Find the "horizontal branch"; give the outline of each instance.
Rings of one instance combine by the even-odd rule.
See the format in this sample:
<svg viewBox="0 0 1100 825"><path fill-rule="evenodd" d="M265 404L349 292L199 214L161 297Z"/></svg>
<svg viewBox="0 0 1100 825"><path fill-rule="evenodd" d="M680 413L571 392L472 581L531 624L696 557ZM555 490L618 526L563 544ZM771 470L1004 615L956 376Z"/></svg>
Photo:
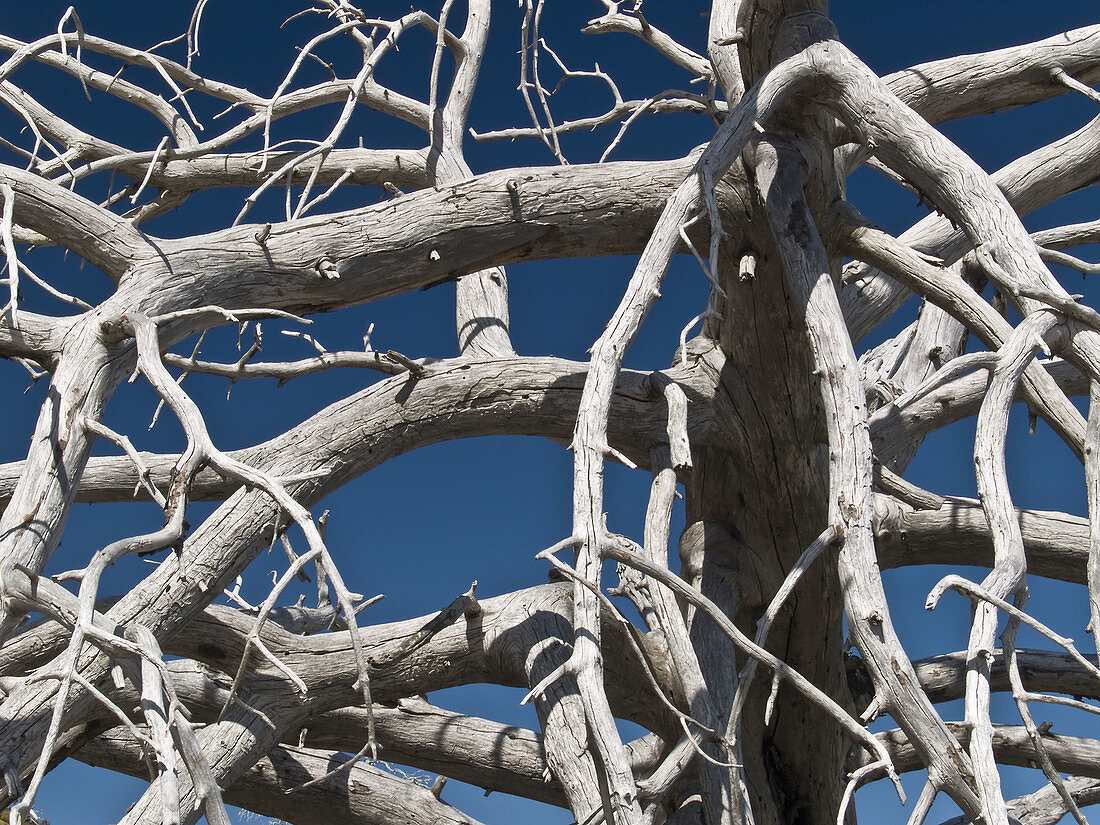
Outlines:
<svg viewBox="0 0 1100 825"><path fill-rule="evenodd" d="M945 426L976 414L985 393L988 381L987 372L979 370L952 380L916 398L904 395L873 412L869 419L872 441L876 456L885 461L910 444ZM1077 368L1065 361L1057 360L1041 364L1067 396L1079 396L1088 394L1088 381Z"/></svg>
<svg viewBox="0 0 1100 825"><path fill-rule="evenodd" d="M1031 235L1038 245L1048 249L1059 250L1079 245L1096 243L1100 242L1100 221L1091 221L1082 223L1070 224L1038 231Z"/></svg>
<svg viewBox="0 0 1100 825"><path fill-rule="evenodd" d="M1062 736L1048 732L1042 733L1042 742L1057 770L1082 776L1100 777L1100 741L1082 737ZM1032 767L1038 762L1038 755L1034 744L1023 726L993 725L993 750L998 764ZM900 772L919 770L925 767L910 742L900 730L896 729L875 735L890 754L896 769ZM969 740L969 730L962 723L948 723L948 727L964 746Z"/></svg>
<svg viewBox="0 0 1100 825"><path fill-rule="evenodd" d="M259 244L256 226L243 225L197 237L157 241L159 255L138 262L132 297L150 316L182 306L210 304L233 308L251 306L302 312L325 311L438 284L491 266L536 259L630 254L643 248L663 203L690 170L695 158L691 156L673 161L511 169L485 174L445 187L413 193L356 210L273 224ZM726 231L736 234L745 216L732 189L745 183L729 176L717 189ZM163 279L166 265L177 277Z"/></svg>
<svg viewBox="0 0 1100 825"><path fill-rule="evenodd" d="M0 357L32 359L45 368L52 370L60 353L63 336L72 323L71 319L43 316L20 309L13 326L11 314L0 315Z"/></svg>
<svg viewBox="0 0 1100 825"><path fill-rule="evenodd" d="M1087 85L1100 84L1100 26L1094 25L1073 30L1031 43L977 54L957 56L917 65L883 77L890 90L931 123L995 112L1032 103L1065 93L1067 89L1055 79L1054 72L1059 69Z"/></svg>
<svg viewBox="0 0 1100 825"><path fill-rule="evenodd" d="M170 353L164 354L163 361L168 366L188 372L209 374L236 380L254 378L274 378L282 382L298 377L337 368L366 368L394 375L404 374L413 370L383 353L371 350L363 352L324 352L315 357L291 362L256 362L218 363L203 361ZM415 366L423 370L421 366L413 362Z"/></svg>
<svg viewBox="0 0 1100 825"><path fill-rule="evenodd" d="M293 152L269 152L266 156L258 151L227 154L213 154L187 159L172 159L154 164L153 172L149 172L149 162L135 161L121 165L116 170L140 182L148 176L148 184L180 194L219 187L256 187L265 181L273 168L279 169L299 153ZM431 179L427 169L424 152L412 150L380 150L361 148L332 149L322 158L320 170L314 173L315 161L293 169L290 176L292 183L301 184L312 177L314 184L329 185L347 175L343 182L358 185L380 187L387 183L403 189L420 189L430 185Z"/></svg>
<svg viewBox="0 0 1100 825"><path fill-rule="evenodd" d="M947 498L938 510L914 510L888 497L879 495L876 499L875 539L879 562L883 569L928 564L992 566L993 552L989 526L979 503L969 499ZM1017 509L1025 547L1029 572L1073 583L1085 584L1089 542L1088 520L1058 512Z"/></svg>
<svg viewBox="0 0 1100 825"><path fill-rule="evenodd" d="M1016 656L1025 688L1031 692L1056 693L1077 697L1100 698L1100 684L1095 675L1089 673L1067 653L1050 651L1017 649ZM942 702L960 698L964 695L967 666L965 651L944 654L920 660L913 663L922 687L933 702ZM996 691L1012 691L1003 651L995 650L992 658L990 688ZM1095 654L1090 657L1095 663Z"/></svg>
<svg viewBox="0 0 1100 825"><path fill-rule="evenodd" d="M440 774L492 791L509 793L561 807L567 804L559 783L548 775L541 734L528 730L439 708L421 700L401 700L396 708L376 707L373 711L375 727L384 759ZM364 741L367 730L366 713L362 708L345 708L310 719L304 743L308 747L352 752Z"/></svg>
<svg viewBox="0 0 1100 825"><path fill-rule="evenodd" d="M274 816L293 825L330 825L335 821L352 825L422 825L427 822L445 825L478 825L477 821L441 801L426 787L366 763L360 763L350 768L348 773L337 774L303 790L287 794L289 789L323 777L346 757L336 753L286 745L275 747L222 793L225 801L262 815ZM75 756L88 764L147 779L147 766L141 750L127 729L119 727L106 732L84 746Z"/></svg>
<svg viewBox="0 0 1100 825"><path fill-rule="evenodd" d="M518 434L537 435L568 443L588 365L554 358L516 358L478 362L462 360L431 364L425 377L413 380L399 376L378 383L333 404L271 441L227 454L251 466L266 467L276 455L297 472L315 472L327 477L322 486L326 492L391 458L423 446L457 438L485 435ZM667 439L664 402L652 399L645 373L623 372L616 391L610 433L612 444L638 462L647 464L649 443ZM77 501L133 501L138 470L127 457L91 457L82 479ZM713 436L712 386L705 374L690 367L672 369L666 373L689 394L688 436L694 446L709 444ZM239 486L206 469L196 477L190 491L193 499L225 498ZM169 483L176 456L142 453L153 484L162 489ZM7 501L23 468L22 461L0 465L0 505Z"/></svg>

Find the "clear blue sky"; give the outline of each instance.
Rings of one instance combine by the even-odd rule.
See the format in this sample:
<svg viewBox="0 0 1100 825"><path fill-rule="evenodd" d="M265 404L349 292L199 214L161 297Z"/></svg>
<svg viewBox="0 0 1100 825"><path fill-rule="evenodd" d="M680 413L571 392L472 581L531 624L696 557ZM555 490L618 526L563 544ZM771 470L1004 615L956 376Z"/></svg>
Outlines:
<svg viewBox="0 0 1100 825"><path fill-rule="evenodd" d="M352 589L388 597L365 616L375 622L424 614L444 606L476 578L485 597L545 580L545 568L532 557L569 530L571 454L550 442L516 437L471 440L433 447L396 459L330 497L329 541ZM882 74L925 60L1023 42L1100 20L1095 0L881 3L835 2L832 13L845 43ZM518 352L583 359L617 301L634 261L614 258L518 266L509 270L513 335ZM300 5L284 0L210 0L204 17L197 71L270 94L294 56L293 48L318 30L311 18L278 27ZM244 382L225 400L226 381L192 376L184 386L205 406L216 442L228 449L256 443L376 378L367 373L343 372L303 378L279 389L270 381ZM447 285L330 315L315 329L328 349L357 348L367 324L375 323L374 346L417 356L454 356L453 288ZM591 69L595 60L619 82L624 97L646 96L670 87L685 88L689 77L662 64L630 36L582 37L578 28L603 10L597 1L549 5L546 20L549 42L575 69ZM1024 110L947 125L943 129L989 170L1084 124L1097 106L1077 95ZM1035 437L1018 439L1009 460L1018 505L1085 513L1081 466L1046 428ZM53 773L37 805L55 825L114 823L144 784L69 763ZM100 94L87 104L76 81L31 66L15 79L95 133L135 148L154 147L161 136L152 119L133 114ZM915 656L965 647L966 604L947 597L935 615L924 614L923 597L942 570L923 569L888 574L900 631ZM519 21L514 3L497 3L491 45L470 122L479 132L527 122L517 93ZM97 0L76 6L87 32L146 47L185 30L192 6L179 0ZM669 363L681 327L705 305L705 282L692 261L681 260L626 364L651 369ZM911 479L940 493L973 495L972 426L964 422L930 438L911 468ZM138 532L158 520L153 508L79 505L52 569L67 569L124 531ZM706 118L680 116L639 120L611 159L676 157L709 138L712 128ZM443 797L487 824L523 817L529 825L569 823L569 813L451 783ZM27 382L19 366L0 361L0 379L5 382L5 421L0 461L22 458L45 387L12 398ZM166 415L152 434L144 431L156 401L139 386L124 388L109 409L108 423L131 432L142 449L178 449L181 434ZM878 224L898 233L921 215L912 196L865 173L852 181L851 196ZM531 727L538 726L516 691L479 686L432 695L441 705ZM155 235L191 234L228 224L239 207L241 192L210 194L146 228ZM610 467L607 505L611 530L637 536L641 530L648 476ZM425 99L432 38L415 32L379 73L381 81ZM1086 645L1087 603L1064 586L1032 579L1033 607ZM474 171L554 161L538 141L478 144L469 141L466 154ZM698 51L705 51L704 3L647 5L648 18ZM54 31L66 2L7 3L0 30L29 40ZM49 249L30 257L31 267L91 300L104 298L108 283L94 273L74 271ZM1090 191L1044 209L1027 220L1033 229L1096 217L1100 199ZM366 114L354 124L367 146L421 146L421 134ZM601 111L610 98L597 80L567 82L557 101L565 115ZM594 160L615 132L605 130L568 139L565 151L577 162ZM858 797L864 818L902 817L889 790L867 789ZM302 343L281 340L269 330L267 357L309 355ZM345 209L377 200L377 192L348 189L333 202ZM1037 772L1011 771L1009 793L1023 793L1041 781ZM116 590L142 573L143 562L131 560L112 573ZM263 557L248 582L254 594L262 590L269 567ZM257 207L251 219L279 218L277 199ZM371 9L381 15L406 11L408 3L386 2ZM1094 293L1079 277L1067 276L1068 291ZM12 135L15 120L2 112L0 134ZM420 517L422 502L431 500L435 522ZM906 782L912 799L919 793L920 779ZM561 294L584 296L566 309ZM227 331L218 338L226 354L232 338ZM60 312L57 304L41 303L41 312ZM199 504L191 523L212 507ZM1013 421L1017 436L1027 421Z"/></svg>

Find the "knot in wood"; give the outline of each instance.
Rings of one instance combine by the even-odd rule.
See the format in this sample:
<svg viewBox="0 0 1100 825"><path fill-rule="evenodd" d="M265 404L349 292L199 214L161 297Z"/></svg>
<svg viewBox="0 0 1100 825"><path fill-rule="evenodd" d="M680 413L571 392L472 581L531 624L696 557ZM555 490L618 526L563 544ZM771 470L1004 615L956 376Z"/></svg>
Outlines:
<svg viewBox="0 0 1100 825"><path fill-rule="evenodd" d="M133 336L133 330L132 325L129 320L124 314L113 318L106 319L100 322L101 339L105 345L114 345L128 338Z"/></svg>
<svg viewBox="0 0 1100 825"><path fill-rule="evenodd" d="M314 267L320 276L328 280L335 280L340 278L340 274L337 266L328 256L324 256L317 261Z"/></svg>
<svg viewBox="0 0 1100 825"><path fill-rule="evenodd" d="M510 204L513 212L513 219L517 221L522 220L522 216L519 181L514 178L507 180L506 187L509 193Z"/></svg>

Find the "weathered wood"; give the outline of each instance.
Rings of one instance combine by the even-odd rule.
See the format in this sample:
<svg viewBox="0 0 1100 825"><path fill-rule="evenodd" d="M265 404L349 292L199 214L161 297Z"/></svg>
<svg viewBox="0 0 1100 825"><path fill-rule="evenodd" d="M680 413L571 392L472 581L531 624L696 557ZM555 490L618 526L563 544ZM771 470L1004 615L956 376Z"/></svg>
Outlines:
<svg viewBox="0 0 1100 825"><path fill-rule="evenodd" d="M1098 555L1085 518L1013 507L1004 460L1009 409L1021 399L1093 467L1096 434L1069 400L1100 378L1100 316L1061 288L1043 262L1098 268L1054 251L1100 239L1095 221L1027 233L1019 216L1095 182L1100 119L989 174L929 125L1072 93L1100 101L1100 25L998 51L934 60L880 79L842 44L821 0L714 0L704 43L681 43L627 4L611 2L587 32L627 34L709 87L626 101L604 70L581 73L613 91L607 114L561 119L549 77L548 6L521 3L521 92L533 123L484 136L540 139L563 166L495 167L475 176L465 156L468 118L490 45L489 0L370 19L348 3L323 0L316 31L270 97L200 74L196 18L181 60L100 39L71 14L33 43L0 35L0 100L29 131L5 136L0 161L1 357L18 359L49 386L22 460L0 466L0 797L24 816L49 765L73 754L120 771L141 772L140 740L156 750L158 777L122 822L194 823L202 814L224 824L214 784L226 785L228 800L291 822L477 823L424 789L365 764L339 763L381 745L383 758L569 809L579 824L826 825L842 818L858 783L906 769L929 772L911 820L919 825L943 790L974 820L1043 822L1096 796L1093 784L1060 780L1056 770L1095 774L1096 743L1036 727L1026 703L1050 697L1081 712L1100 691L1092 661L1051 629L1066 654L1013 649L1024 600L1027 572L1084 585ZM387 460L445 440L496 434L538 435L574 449L573 525L546 557L571 580L427 607L423 618L356 627L354 603L309 506ZM456 280L456 359L429 352L336 352L285 364L252 361L260 342L241 357L160 353L219 324L336 310ZM619 306L584 363L514 354L503 264L617 254L641 256ZM363 366L389 374L272 438L228 454L210 439L202 406L164 365L238 381ZM969 649L912 663L892 626L880 569L930 563L989 567L983 588L955 576L944 581L978 601ZM672 160L565 165L566 131L671 112L714 117L710 140ZM671 368L621 369L673 256L692 251L711 286ZM121 538L78 562L79 594L46 577L75 501L120 502L140 498L164 507L164 528ZM292 522L310 544L281 580L312 559L326 572L317 607L282 605L277 587L257 611L211 603ZM927 433L977 413L978 502L942 496L899 477ZM133 149L69 119L66 101L22 88L32 62L151 118L155 144ZM99 419L135 367L184 429L182 456L141 453ZM917 191L941 213L892 238L846 201L845 177L864 161ZM428 706L424 692L483 682L532 690L541 733ZM653 471L643 546L607 531L602 473L608 455ZM113 280L112 294L91 308L17 262L23 243L60 245ZM234 223L201 235L174 234L170 211L212 189L231 199L233 186L250 188ZM384 85L398 49L417 29L429 37L425 101ZM123 553L173 549L127 593L97 594L101 572ZM360 107L423 133L400 147L354 145ZM1009 802L999 790L999 764L1042 764L1053 789ZM636 571L621 588L644 610L648 633L628 623L601 591L608 558ZM686 493L680 576L670 572L670 521L678 482ZM346 45L328 80L305 86L297 73L338 41ZM272 189L286 185L285 219L242 224ZM71 315L41 315L20 293L41 287L76 308ZM326 198L342 186L379 187L352 210L327 212ZM991 693L1011 688L1025 727L999 726ZM190 500L222 502L193 532L183 525ZM949 723L934 702L966 697L966 724ZM893 337L858 360L853 343L874 329ZM915 324L897 314L911 289L928 301ZM1031 363L1039 332L1068 361ZM1024 320L1008 320L981 292L988 281ZM866 723L888 712L902 729L873 737ZM993 650L998 612L1012 614L1002 654ZM125 457L91 456L97 436L120 445ZM651 733L624 743L617 721L639 723ZM330 111L319 136L294 130ZM860 656L846 669L844 627ZM965 370L997 364L992 383ZM990 352L965 355L969 332ZM123 182L99 205L108 174ZM230 109L211 121L211 102Z"/></svg>
<svg viewBox="0 0 1100 825"><path fill-rule="evenodd" d="M287 794L288 790L324 776L342 755L326 751L284 745L273 747L223 794L228 802L263 815L276 817L293 825L328 825L336 818L351 825L478 825L477 821L439 800L428 788L366 763L357 764L345 774L339 774L309 788ZM145 765L140 749L125 730L116 728L101 735L81 749L80 758L89 764L145 778Z"/></svg>

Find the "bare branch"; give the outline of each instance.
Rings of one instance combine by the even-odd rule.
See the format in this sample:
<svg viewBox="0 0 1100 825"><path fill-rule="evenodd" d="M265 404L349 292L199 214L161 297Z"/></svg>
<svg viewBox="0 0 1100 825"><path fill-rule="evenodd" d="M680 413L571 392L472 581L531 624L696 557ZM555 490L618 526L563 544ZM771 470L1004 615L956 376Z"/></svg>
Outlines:
<svg viewBox="0 0 1100 825"><path fill-rule="evenodd" d="M1021 157L991 175L990 180L1008 199L1017 214L1025 215L1045 204L1094 182L1096 178L1089 172L1100 149L1100 117L1070 135ZM851 270L844 298L845 315L854 339L858 340L885 317L899 307L909 294L890 281L861 268ZM900 240L924 253L933 254L949 263L963 255L970 247L970 243L947 219L938 215L930 215L901 236Z"/></svg>
<svg viewBox="0 0 1100 825"><path fill-rule="evenodd" d="M429 790L371 765L361 763L351 767L349 778L333 777L305 792L287 795L284 788L301 786L324 775L337 753L293 746L280 746L272 749L224 793L227 802L270 816L275 816L302 825L325 825L332 821L331 799L335 794L345 798L341 816L354 825L412 825L423 822L436 822L448 825L478 825L477 821L435 798ZM113 729L84 747L79 756L91 764L141 776L143 765L131 739L121 729Z"/></svg>
<svg viewBox="0 0 1100 825"><path fill-rule="evenodd" d="M958 56L915 66L883 78L891 91L933 124L963 116L985 114L1046 99L1065 92L1056 82L1056 72L1062 71L1085 83L1100 83L1100 26L1087 26L1032 43L979 54Z"/></svg>
<svg viewBox="0 0 1100 825"><path fill-rule="evenodd" d="M270 469L278 478L298 475L305 459L326 476L339 465L342 474L329 483L342 484L350 473L362 473L397 455L453 437L498 434L531 434L568 442L586 372L585 364L550 358L519 358L478 364L459 360L434 364L430 374L421 379L425 402L414 411L402 410L397 398L408 390L402 376L375 385L328 407L281 436L249 449L227 453L236 461ZM617 386L609 432L610 442L644 462L650 441L667 439L665 405L652 403L646 375L624 370ZM140 480L128 459L92 457L77 495L80 501L129 500ZM667 371L689 396L688 437L694 445L713 443L712 385L704 372L691 367ZM209 469L201 471L191 483L191 494L195 499L223 498L232 494L238 485ZM175 456L140 453L155 487L168 486ZM19 462L0 466L0 503L7 502L26 464Z"/></svg>
<svg viewBox="0 0 1100 825"><path fill-rule="evenodd" d="M702 80L709 80L711 73L711 67L708 60L675 40L666 33L651 25L638 10L633 14L619 12L617 9L590 21L582 31L589 34L600 34L614 32L630 33L642 39L656 50L660 54Z"/></svg>
<svg viewBox="0 0 1100 825"><path fill-rule="evenodd" d="M1054 736L1038 711L1100 715L1100 667L1059 629L1083 623L1085 601L1067 616L1026 606L1026 572L1092 587L1097 519L1014 507L1007 417L1021 400L1086 461L1086 489L1096 499L1095 428L1069 399L1100 387L1100 312L1059 285L1047 263L1089 273L1100 268L1062 250L1100 240L1097 220L1028 233L1019 216L1097 181L1100 119L989 174L929 124L1071 93L1098 100L1100 25L985 54L948 57L880 79L842 44L821 0L714 0L704 21L665 9L657 30L635 0L604 0L587 33L630 33L651 62L705 85L685 92L639 63L626 78L569 54L554 4L525 0L512 19L521 36L518 96L531 121L474 137L531 136L562 165L522 169L507 145L466 157L472 114L507 111L508 100L474 102L499 87L504 66L486 0L373 17L347 0L320 0L290 18L301 46L262 93L216 79L227 64L198 40L207 0L198 0L184 34L143 50L95 37L71 8L36 41L0 36L0 104L9 112L0 171L0 351L49 385L18 398L26 379L13 367L4 455L26 457L0 466L0 796L25 821L50 766L74 755L155 778L122 822L228 822L220 796L291 822L477 823L445 804L447 777L565 807L583 825L846 823L859 785L917 767L929 774L909 821L921 825L943 791L973 820L994 823L1075 813L1092 789L1060 772L1096 772L1096 742ZM355 514L326 540L326 496L389 459L444 440L500 434L541 436L574 451L572 522L548 552L553 582L484 599L469 592L423 617L379 624L342 576L385 552L429 562L412 529L401 547L378 546ZM514 355L505 264L627 254L638 256L628 284L594 281L537 311L575 346L573 303L619 303L585 363ZM341 399L243 450L220 450L203 378L185 393L184 375L288 379L339 367L374 368L295 383L351 384ZM893 627L889 567L948 564L930 602L956 588L975 605L968 649L913 663ZM939 479L916 485L902 474L929 431L975 414L979 501L942 496ZM846 203L847 176L864 161L938 212L896 239ZM428 706L425 693L482 683L528 691L540 733ZM327 347L366 323L341 310L400 294L415 337L393 349ZM132 407L116 388L143 376L183 430L178 454L139 452ZM607 460L651 473L641 546L609 529L627 513L603 486ZM109 540L92 546L66 526L75 501L156 501L151 528L119 511ZM642 331L674 257L690 252L705 275L678 282L673 314ZM262 361L261 318L317 324L289 331L309 357ZM1004 800L998 768L1010 762L1041 767L1050 788L1032 800ZM453 283L456 325L443 350L417 290ZM629 144L642 115L703 114L669 119L661 146ZM622 370L643 332L676 366ZM74 286L77 263L24 246L62 246L115 282ZM395 763L440 773L430 788L373 763L379 746ZM40 76L83 87L89 107L43 92ZM676 161L605 163L609 152L679 151ZM1001 727L993 691L1011 690L1023 727ZM1015 636L1022 623L1065 652L1018 651ZM684 498L679 567L669 556L679 485ZM159 563L105 575L116 560L160 552ZM609 98L595 115L573 93L589 85ZM607 593L631 597L646 627L634 625ZM211 330L227 322L240 326L233 354ZM889 713L902 730L872 736L868 720ZM965 722L949 724L942 702L962 697ZM453 553L484 544L485 532L452 538ZM615 123L600 146L572 133ZM31 311L56 299L72 317L48 318ZM253 403L242 413L261 433L270 416ZM926 299L916 320L902 317L910 291ZM881 342L857 358L853 342L873 330ZM48 579L63 538L70 570ZM980 585L959 575L963 563L989 569ZM221 500L192 529L198 498ZM223 209L259 219L224 229ZM610 562L620 563L619 588L601 581ZM95 439L112 441L116 455L92 455ZM1007 614L1002 653L994 649L999 614ZM624 742L623 720L650 732ZM316 586L316 605L291 589ZM258 18L248 35L266 48Z"/></svg>
<svg viewBox="0 0 1100 825"><path fill-rule="evenodd" d="M145 237L125 221L79 196L29 173L7 166L0 166L0 180L10 186L15 194L14 222L36 231L80 255L117 281L122 279L137 261L156 252Z"/></svg>

